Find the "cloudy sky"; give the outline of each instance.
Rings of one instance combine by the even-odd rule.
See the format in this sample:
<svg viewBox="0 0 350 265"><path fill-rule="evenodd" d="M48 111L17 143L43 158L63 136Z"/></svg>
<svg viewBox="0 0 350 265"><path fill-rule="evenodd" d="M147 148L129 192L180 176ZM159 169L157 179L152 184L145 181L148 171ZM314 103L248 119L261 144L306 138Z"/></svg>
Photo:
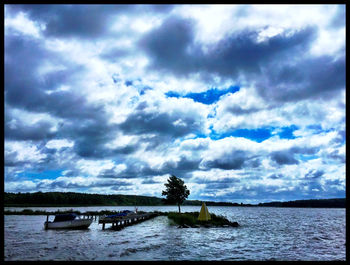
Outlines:
<svg viewBox="0 0 350 265"><path fill-rule="evenodd" d="M189 199L252 203L301 199L345 197L345 5L102 5L5 5L5 82L4 107L5 111L4 186L6 192L67 191L106 194L134 194L160 197L170 173L182 178L191 192Z"/></svg>

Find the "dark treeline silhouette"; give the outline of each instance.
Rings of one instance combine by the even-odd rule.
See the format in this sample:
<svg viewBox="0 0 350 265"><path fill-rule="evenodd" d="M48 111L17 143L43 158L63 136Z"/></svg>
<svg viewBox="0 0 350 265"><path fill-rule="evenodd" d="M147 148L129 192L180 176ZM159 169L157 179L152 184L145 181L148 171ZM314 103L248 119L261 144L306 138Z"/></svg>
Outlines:
<svg viewBox="0 0 350 265"><path fill-rule="evenodd" d="M15 206L19 206L23 207L28 206L104 206L157 206L166 205L162 198L148 196L126 195L111 195L93 194L69 192L46 192L24 193L10 193L4 192L4 207ZM258 206L269 207L310 207L333 208L345 208L345 198L336 199L304 200L281 202L260 203L257 205L238 203L205 201L207 206L249 206L254 207ZM184 205L202 206L202 201L196 200L186 200L183 204Z"/></svg>
<svg viewBox="0 0 350 265"><path fill-rule="evenodd" d="M187 205L189 206L193 205L194 206L202 205L202 202L205 202L207 206L254 206L256 205L248 204L239 203L223 202L216 202L208 201L190 200L186 200L183 204L183 205Z"/></svg>
<svg viewBox="0 0 350 265"><path fill-rule="evenodd" d="M319 199L301 200L282 202L277 202L259 203L258 206L279 207L301 207L322 208L345 208L346 206L346 199L344 198L335 198L331 199Z"/></svg>
<svg viewBox="0 0 350 265"><path fill-rule="evenodd" d="M4 202L5 206L76 206L96 206L101 205L109 206L107 205L113 206L124 205L122 206L145 205L161 205L162 203L160 198L153 197L147 196L125 195L112 195L90 194L85 193L65 192L37 192L33 193L4 193Z"/></svg>

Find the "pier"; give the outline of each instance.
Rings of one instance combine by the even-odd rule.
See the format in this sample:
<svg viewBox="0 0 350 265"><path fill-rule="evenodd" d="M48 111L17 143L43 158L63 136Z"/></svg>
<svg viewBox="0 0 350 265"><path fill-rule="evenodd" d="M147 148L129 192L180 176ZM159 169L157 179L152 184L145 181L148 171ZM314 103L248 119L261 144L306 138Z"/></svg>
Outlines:
<svg viewBox="0 0 350 265"><path fill-rule="evenodd" d="M110 228L114 229L119 230L125 227L145 221L155 217L159 215L155 213L142 213L136 214L138 213L131 213L133 214L129 214L126 216L106 217L101 216L98 223L103 225L102 226L102 230L104 230L106 224L110 224L113 226Z"/></svg>

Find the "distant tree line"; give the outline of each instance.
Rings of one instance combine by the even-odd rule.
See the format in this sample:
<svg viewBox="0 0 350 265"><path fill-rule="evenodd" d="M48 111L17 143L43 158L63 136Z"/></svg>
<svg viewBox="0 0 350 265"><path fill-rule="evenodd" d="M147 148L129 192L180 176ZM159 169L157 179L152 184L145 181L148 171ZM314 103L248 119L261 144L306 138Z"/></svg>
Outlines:
<svg viewBox="0 0 350 265"><path fill-rule="evenodd" d="M4 192L4 207L15 206L19 206L23 207L28 206L106 206L161 206L166 204L162 198L148 196L128 195L108 195L68 192L46 192L24 193L10 193ZM254 207L258 206L275 207L313 207L336 208L345 208L346 198L342 198L340 199L300 200L296 201L260 203L257 205L238 203L205 201L207 206L250 206ZM185 200L182 205L195 206L201 206L203 201L196 200Z"/></svg>
<svg viewBox="0 0 350 265"><path fill-rule="evenodd" d="M126 195L111 195L93 194L69 192L46 192L24 193L10 193L4 192L4 205L7 206L92 206L96 205L112 206L158 206L167 205L170 204L166 202L161 198L148 196ZM225 202L210 202L206 201L207 206L238 206L241 204ZM201 206L203 201L196 200L186 200L182 205L195 206Z"/></svg>
<svg viewBox="0 0 350 265"><path fill-rule="evenodd" d="M119 205L124 206L147 205L163 205L161 198L147 196L125 195L112 195L90 194L85 193L63 192L36 192L34 193L5 193L4 200L5 206L52 206L95 206L102 205L117 206Z"/></svg>
<svg viewBox="0 0 350 265"><path fill-rule="evenodd" d="M336 198L332 199L319 199L301 200L282 202L277 202L259 203L258 206L280 207L301 207L322 208L345 208L346 206L346 199L344 198Z"/></svg>

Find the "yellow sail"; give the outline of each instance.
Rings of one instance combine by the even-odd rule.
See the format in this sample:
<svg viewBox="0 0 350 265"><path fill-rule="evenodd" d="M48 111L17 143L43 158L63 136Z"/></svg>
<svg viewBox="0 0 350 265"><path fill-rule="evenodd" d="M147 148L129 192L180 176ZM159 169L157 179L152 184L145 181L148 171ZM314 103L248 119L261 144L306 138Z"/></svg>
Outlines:
<svg viewBox="0 0 350 265"><path fill-rule="evenodd" d="M198 218L198 220L203 221L211 220L211 216L210 215L207 207L205 203L203 201L202 205Z"/></svg>

